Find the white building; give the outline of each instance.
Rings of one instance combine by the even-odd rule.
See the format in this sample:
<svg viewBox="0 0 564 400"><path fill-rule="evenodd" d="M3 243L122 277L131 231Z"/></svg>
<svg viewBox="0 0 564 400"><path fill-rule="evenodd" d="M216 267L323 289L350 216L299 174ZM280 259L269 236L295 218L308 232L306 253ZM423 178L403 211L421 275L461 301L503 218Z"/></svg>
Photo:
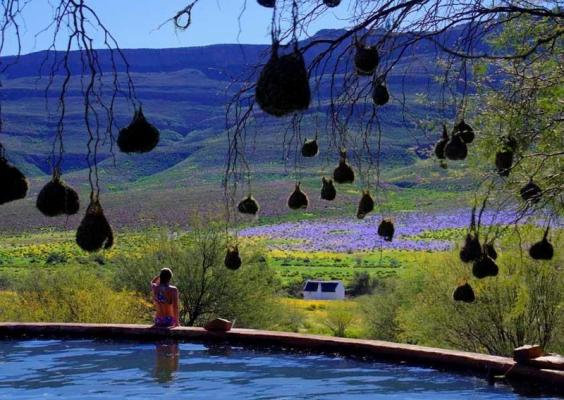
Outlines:
<svg viewBox="0 0 564 400"><path fill-rule="evenodd" d="M307 280L304 286L303 291L303 298L313 300L341 300L345 299L345 287L341 281L331 281L311 280Z"/></svg>

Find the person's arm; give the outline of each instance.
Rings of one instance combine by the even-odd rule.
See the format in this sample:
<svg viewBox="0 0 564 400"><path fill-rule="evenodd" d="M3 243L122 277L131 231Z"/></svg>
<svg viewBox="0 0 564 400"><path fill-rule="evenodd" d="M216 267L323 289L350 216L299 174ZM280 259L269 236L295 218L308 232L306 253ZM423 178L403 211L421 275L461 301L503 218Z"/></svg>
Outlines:
<svg viewBox="0 0 564 400"><path fill-rule="evenodd" d="M174 290L173 299L173 310L175 318L177 322L175 326L180 326L179 311L179 294L178 289L176 289Z"/></svg>

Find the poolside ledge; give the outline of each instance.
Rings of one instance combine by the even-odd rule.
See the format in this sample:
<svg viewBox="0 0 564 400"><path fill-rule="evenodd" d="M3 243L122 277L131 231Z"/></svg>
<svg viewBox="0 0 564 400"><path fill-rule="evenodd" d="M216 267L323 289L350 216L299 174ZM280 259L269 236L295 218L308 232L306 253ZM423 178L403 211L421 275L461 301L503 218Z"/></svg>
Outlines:
<svg viewBox="0 0 564 400"><path fill-rule="evenodd" d="M525 386L541 385L552 391L564 394L564 371L534 367L517 362L510 358L467 352L372 340L351 339L282 332L242 329L234 329L228 332L209 332L201 328L184 327L172 329L156 328L146 325L38 323L0 323L0 339L41 337L135 339L147 340L167 338L208 342L218 342L256 346L274 346L315 352L334 353L429 366L450 370L454 369L472 372L485 378L503 374L510 380Z"/></svg>

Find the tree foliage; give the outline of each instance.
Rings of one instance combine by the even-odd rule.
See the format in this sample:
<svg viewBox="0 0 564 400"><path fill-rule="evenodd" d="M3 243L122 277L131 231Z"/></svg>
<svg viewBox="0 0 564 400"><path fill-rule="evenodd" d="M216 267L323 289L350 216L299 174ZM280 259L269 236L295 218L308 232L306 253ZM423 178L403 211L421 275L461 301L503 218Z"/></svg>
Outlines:
<svg viewBox="0 0 564 400"><path fill-rule="evenodd" d="M174 275L172 284L178 287L181 301L180 316L182 324L201 326L211 319L218 317L236 320L239 327L266 327L271 323L277 312L276 296L279 284L274 272L264 262L260 249L243 244L239 245L244 262L243 266L237 271L231 271L224 266L224 261L227 237L225 227L215 223L205 224L201 223L194 226L190 233L179 238L162 238L146 248L137 256L118 261L117 283L144 295L150 302L149 282L164 267L172 268Z"/></svg>
<svg viewBox="0 0 564 400"><path fill-rule="evenodd" d="M562 336L564 329L564 277L561 269L562 257L549 262L534 261L516 251L515 246L506 247L497 261L501 271L497 277L470 281L476 294L476 302L469 304L452 301L453 288L471 278L467 265L462 265L455 254L445 255L440 262L423 263L412 269L403 271L400 276L368 300L364 308L371 335L376 338L442 347L448 347L500 355L511 355L514 348L525 344L538 343L546 349L560 352L564 350ZM508 243L516 238L510 237Z"/></svg>
<svg viewBox="0 0 564 400"><path fill-rule="evenodd" d="M513 60L484 60L476 63L475 70L476 95L472 103L480 131L473 166L483 187L495 186L497 201L503 208L518 203L518 210L524 214L528 212L545 211L555 219L564 211L564 199L561 194L564 187L564 175L562 162L564 154L564 129L561 103L564 93L563 42L561 40L540 47L538 53L525 59ZM559 28L555 21L529 17L519 17L505 24L502 31L491 39L491 46L500 49L510 48L519 51L528 46L531 38L545 35ZM531 179L542 189L542 198L536 204L518 202L519 192ZM513 162L507 177L499 177L495 167L496 153L507 151L513 152Z"/></svg>

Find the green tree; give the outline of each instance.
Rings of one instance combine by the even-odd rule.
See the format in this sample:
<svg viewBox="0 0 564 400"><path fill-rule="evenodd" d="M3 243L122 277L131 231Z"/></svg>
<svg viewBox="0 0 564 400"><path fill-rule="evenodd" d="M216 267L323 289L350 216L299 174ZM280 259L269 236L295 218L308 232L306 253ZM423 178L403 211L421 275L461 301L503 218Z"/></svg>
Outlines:
<svg viewBox="0 0 564 400"><path fill-rule="evenodd" d="M563 205L564 174L562 168L562 157L564 153L564 131L561 102L564 95L564 67L562 63L564 47L561 39L553 43L539 46L535 54L525 58L505 58L477 61L474 68L476 95L471 103L474 110L476 126L479 130L473 152L473 169L481 175L479 179L496 188L496 198L505 204L513 202L519 197L519 190L531 179L542 188L543 194L540 202L532 207L537 210L549 209L556 213L562 213ZM522 53L529 49L533 39L546 37L563 28L554 19L522 16L505 23L501 32L490 40L491 47L499 52L509 49ZM513 158L507 177L500 179L496 170L496 155L500 152L512 152Z"/></svg>
<svg viewBox="0 0 564 400"><path fill-rule="evenodd" d="M160 237L145 249L138 256L125 258L118 261L117 283L146 296L149 301L149 283L162 267L170 267L174 274L173 283L179 288L181 305L180 312L181 322L189 326L205 324L208 320L217 317L236 319L238 326L261 328L270 326L278 311L276 297L280 285L273 271L264 262L261 251L256 246L239 243L244 265L237 271L231 271L224 266L224 260L228 238L224 226L217 223L197 223L188 234L177 238Z"/></svg>
<svg viewBox="0 0 564 400"><path fill-rule="evenodd" d="M564 320L564 273L558 268L563 261L561 256L553 261L535 261L517 251L515 244L516 236L510 235L504 243L508 246L497 260L500 271L497 277L478 280L471 277L471 265L462 264L455 253L437 257L436 261L423 263L402 272L393 283L394 289L377 293L369 302L370 307L364 307L373 337L426 345L454 348L509 356L515 347L528 343L536 343L560 353L564 350L562 339ZM455 302L452 298L453 288L468 280L476 293L476 301L470 304ZM528 232L524 239L532 238L538 232Z"/></svg>

